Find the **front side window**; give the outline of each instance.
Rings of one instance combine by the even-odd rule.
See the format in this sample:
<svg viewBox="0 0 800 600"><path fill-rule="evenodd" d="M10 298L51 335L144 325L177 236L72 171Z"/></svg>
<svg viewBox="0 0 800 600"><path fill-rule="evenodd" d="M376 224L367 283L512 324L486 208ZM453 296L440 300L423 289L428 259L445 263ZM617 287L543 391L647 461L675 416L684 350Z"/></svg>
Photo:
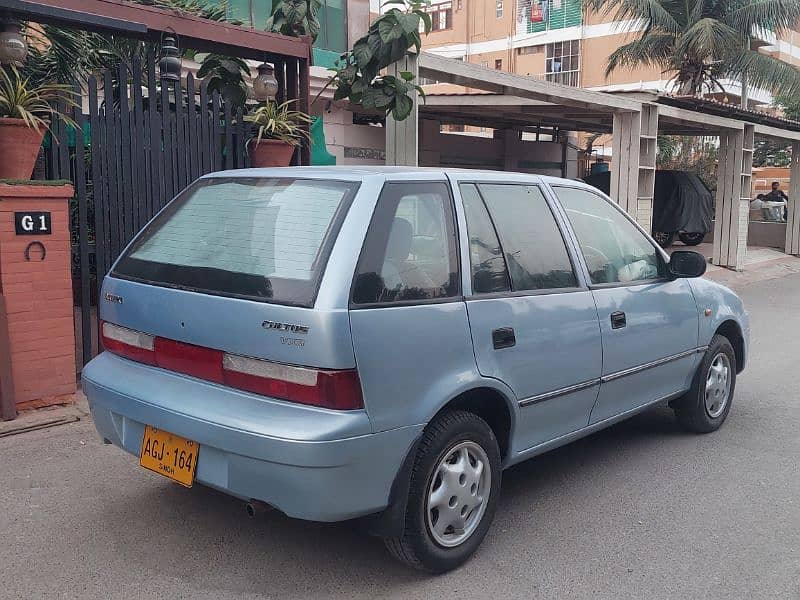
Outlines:
<svg viewBox="0 0 800 600"><path fill-rule="evenodd" d="M449 189L446 183L389 183L385 185L372 220L361 255L353 290L353 303L358 304L370 304L442 299L456 296L460 293L455 229Z"/></svg>
<svg viewBox="0 0 800 600"><path fill-rule="evenodd" d="M169 204L142 232L115 266L112 275L158 285L220 295L240 296L281 303L312 305L341 218L358 186L355 182L278 178L234 178L203 178Z"/></svg>
<svg viewBox="0 0 800 600"><path fill-rule="evenodd" d="M592 284L625 283L657 279L666 276L666 266L659 253L650 241L618 210L606 199L587 190L565 187L553 187L571 222L587 264Z"/></svg>
<svg viewBox="0 0 800 600"><path fill-rule="evenodd" d="M475 184L461 184L460 189L465 213L469 242L473 294L479 294L511 291L510 279L501 247L489 215Z"/></svg>
<svg viewBox="0 0 800 600"><path fill-rule="evenodd" d="M504 252L514 291L541 290L578 287L578 283L562 236L554 217L540 188L535 185L489 184L479 184L478 189L485 202L497 230Z"/></svg>

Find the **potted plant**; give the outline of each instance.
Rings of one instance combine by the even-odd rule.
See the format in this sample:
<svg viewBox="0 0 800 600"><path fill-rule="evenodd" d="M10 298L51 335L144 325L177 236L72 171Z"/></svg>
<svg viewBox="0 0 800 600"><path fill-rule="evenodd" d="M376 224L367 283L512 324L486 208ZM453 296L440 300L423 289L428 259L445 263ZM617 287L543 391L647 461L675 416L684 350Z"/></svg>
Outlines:
<svg viewBox="0 0 800 600"><path fill-rule="evenodd" d="M32 174L45 131L49 129L48 119L57 115L74 126L73 121L61 113L54 107L54 103L60 100L69 107L76 106L71 89L67 85L53 84L33 84L29 78L22 77L14 66L0 68L0 179L29 179Z"/></svg>
<svg viewBox="0 0 800 600"><path fill-rule="evenodd" d="M255 167L272 167L289 166L296 147L304 140L310 143L308 128L311 122L309 115L299 111L291 110L291 104L296 100L291 100L281 103L267 102L258 107L250 114L245 116L245 120L253 124L258 133L249 141L248 148L251 165Z"/></svg>

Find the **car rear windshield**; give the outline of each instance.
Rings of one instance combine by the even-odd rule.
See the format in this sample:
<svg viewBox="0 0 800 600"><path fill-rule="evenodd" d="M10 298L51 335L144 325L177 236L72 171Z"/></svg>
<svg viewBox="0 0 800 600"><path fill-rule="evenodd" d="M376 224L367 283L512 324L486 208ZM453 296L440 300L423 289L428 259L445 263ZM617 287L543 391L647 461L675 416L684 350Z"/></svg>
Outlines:
<svg viewBox="0 0 800 600"><path fill-rule="evenodd" d="M268 302L309 306L313 304L329 252L341 221L358 186L357 182L278 178L211 178L198 181L175 199L145 228L115 266L113 276L159 285L213 294L256 299Z"/></svg>

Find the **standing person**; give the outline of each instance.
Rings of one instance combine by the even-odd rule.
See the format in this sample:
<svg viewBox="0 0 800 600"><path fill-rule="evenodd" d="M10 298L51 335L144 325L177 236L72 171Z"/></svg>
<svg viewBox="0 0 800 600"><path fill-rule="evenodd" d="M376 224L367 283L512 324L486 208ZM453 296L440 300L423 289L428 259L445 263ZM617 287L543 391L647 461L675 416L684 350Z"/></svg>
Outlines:
<svg viewBox="0 0 800 600"><path fill-rule="evenodd" d="M780 182L774 181L771 186L771 191L765 196L764 200L774 202L784 202L788 201L788 197L780 188Z"/></svg>

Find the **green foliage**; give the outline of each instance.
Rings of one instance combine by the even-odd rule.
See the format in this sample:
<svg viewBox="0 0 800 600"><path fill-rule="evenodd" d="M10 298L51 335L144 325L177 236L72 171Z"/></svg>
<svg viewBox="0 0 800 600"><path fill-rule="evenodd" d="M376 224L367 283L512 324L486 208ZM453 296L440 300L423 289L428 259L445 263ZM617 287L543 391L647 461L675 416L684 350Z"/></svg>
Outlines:
<svg viewBox="0 0 800 600"><path fill-rule="evenodd" d="M783 110L785 117L796 121L800 121L800 96L788 94L781 94L776 99L775 103Z"/></svg>
<svg viewBox="0 0 800 600"><path fill-rule="evenodd" d="M247 99L248 88L244 76L250 71L248 66L242 59L212 53L202 56L202 62L197 74L200 78L209 79L208 89L212 92L217 90L222 96L236 105L243 107ZM196 57L201 59L201 54Z"/></svg>
<svg viewBox="0 0 800 600"><path fill-rule="evenodd" d="M303 140L310 142L310 136L308 130L312 120L307 114L299 111L291 110L291 105L297 100L290 100L282 103L267 102L258 107L250 114L245 116L245 121L252 123L257 129L257 141L264 139L273 139L283 141L296 147Z"/></svg>
<svg viewBox="0 0 800 600"><path fill-rule="evenodd" d="M391 8L372 23L366 35L358 40L350 51L342 55L336 66L336 72L330 83L336 87L334 99L347 99L369 110L379 110L401 122L409 116L413 108L413 101L410 95L415 90L424 96L422 88L414 83L414 74L405 71L398 77L380 74L384 69L408 55L412 47L417 54L421 48L420 27L427 35L431 29L431 17L423 8L429 4L429 0L390 0L383 5L400 4L405 9Z"/></svg>
<svg viewBox="0 0 800 600"><path fill-rule="evenodd" d="M659 136L657 142L657 169L689 171L698 175L710 190L716 190L717 163L718 157L718 145L715 138L676 136Z"/></svg>
<svg viewBox="0 0 800 600"><path fill-rule="evenodd" d="M800 94L800 70L776 58L751 49L750 41L754 32L765 31L780 33L790 29L800 20L800 0L624 0L584 0L589 8L613 16L615 20L642 20L645 26L638 38L618 48L608 57L607 74L617 69L644 65L661 67L665 73L671 73L681 95L698 95L707 91L722 90L721 79L746 77L750 85L778 93Z"/></svg>
<svg viewBox="0 0 800 600"><path fill-rule="evenodd" d="M272 9L272 13L266 24L266 30L272 32L294 37L310 36L315 42L320 31L320 26L318 15L323 5L322 0L275 0Z"/></svg>
<svg viewBox="0 0 800 600"><path fill-rule="evenodd" d="M42 128L49 129L49 121L52 117L60 115L63 120L74 125L74 121L67 115L62 113L54 107L59 102L63 103L68 110L76 106L75 95L69 86L56 84L38 84L21 75L15 67L0 68L0 118L22 119L28 127L38 131Z"/></svg>

